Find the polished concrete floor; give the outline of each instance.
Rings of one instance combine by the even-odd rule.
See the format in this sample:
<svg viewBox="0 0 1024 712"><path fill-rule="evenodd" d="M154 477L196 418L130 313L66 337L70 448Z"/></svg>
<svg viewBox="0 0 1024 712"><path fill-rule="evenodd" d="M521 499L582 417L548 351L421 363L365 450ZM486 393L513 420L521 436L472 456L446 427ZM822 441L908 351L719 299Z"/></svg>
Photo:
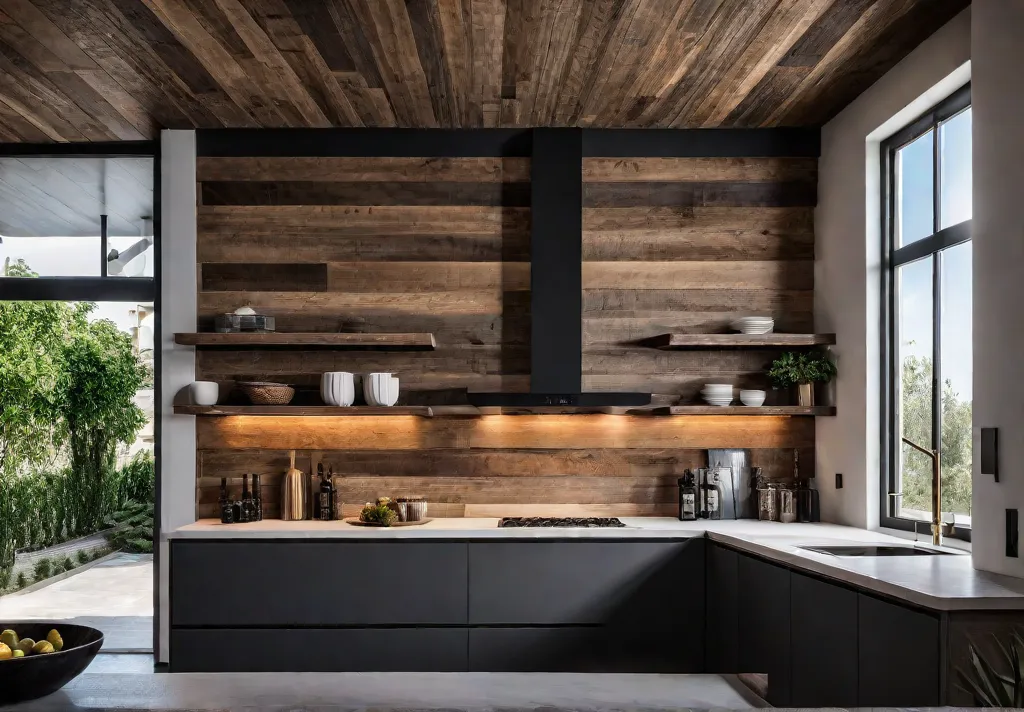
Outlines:
<svg viewBox="0 0 1024 712"><path fill-rule="evenodd" d="M134 655L100 655L88 670L62 690L46 698L8 708L17 712L54 712L68 710L244 710L249 711L404 710L496 711L569 709L594 711L737 710L763 706L762 702L730 676L702 675L430 673L246 674L153 674L151 657Z"/></svg>
<svg viewBox="0 0 1024 712"><path fill-rule="evenodd" d="M104 650L109 652L120 651L151 651L153 643L153 555L121 554L39 589L0 596L0 621L35 619L61 620L97 628L105 634Z"/></svg>

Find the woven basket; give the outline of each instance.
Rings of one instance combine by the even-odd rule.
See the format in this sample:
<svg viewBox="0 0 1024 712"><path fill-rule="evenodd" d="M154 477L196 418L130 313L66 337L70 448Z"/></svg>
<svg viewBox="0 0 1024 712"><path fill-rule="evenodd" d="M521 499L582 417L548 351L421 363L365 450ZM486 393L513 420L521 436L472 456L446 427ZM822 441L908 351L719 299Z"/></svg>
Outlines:
<svg viewBox="0 0 1024 712"><path fill-rule="evenodd" d="M238 382L238 386L253 405L286 405L291 402L295 394L294 388L284 384L261 382Z"/></svg>

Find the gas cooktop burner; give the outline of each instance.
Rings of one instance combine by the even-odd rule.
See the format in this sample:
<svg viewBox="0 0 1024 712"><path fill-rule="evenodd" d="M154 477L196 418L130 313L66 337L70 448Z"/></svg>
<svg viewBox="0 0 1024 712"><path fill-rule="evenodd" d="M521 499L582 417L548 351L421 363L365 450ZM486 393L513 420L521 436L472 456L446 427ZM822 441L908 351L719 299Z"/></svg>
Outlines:
<svg viewBox="0 0 1024 712"><path fill-rule="evenodd" d="M621 528L626 526L618 518L610 517L568 517L564 518L552 517L507 517L501 519L498 524L499 528L550 527L563 527L598 528L602 527Z"/></svg>

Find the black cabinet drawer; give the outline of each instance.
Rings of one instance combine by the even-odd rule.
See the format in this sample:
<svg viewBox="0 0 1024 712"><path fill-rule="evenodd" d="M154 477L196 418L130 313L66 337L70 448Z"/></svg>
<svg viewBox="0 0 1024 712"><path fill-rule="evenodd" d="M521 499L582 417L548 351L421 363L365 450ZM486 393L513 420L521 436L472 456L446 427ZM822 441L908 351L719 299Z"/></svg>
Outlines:
<svg viewBox="0 0 1024 712"><path fill-rule="evenodd" d="M937 616L891 603L863 594L858 594L858 630L859 688L857 706L916 707L940 705L940 623Z"/></svg>
<svg viewBox="0 0 1024 712"><path fill-rule="evenodd" d="M647 627L654 623L669 627L687 621L692 625L704 608L704 539L683 541L633 542L628 541L518 542L473 543L469 545L469 623L475 625L503 625L614 624Z"/></svg>
<svg viewBox="0 0 1024 712"><path fill-rule="evenodd" d="M469 630L469 666L471 671L495 672L607 672L664 673L694 673L702 671L702 646L700 640L695 640L690 629L653 628L648 630L582 626L562 627L473 628Z"/></svg>
<svg viewBox="0 0 1024 712"><path fill-rule="evenodd" d="M855 591L795 573L791 573L791 636L792 658L791 693L789 704L794 707L858 707L858 665L857 644L858 595Z"/></svg>
<svg viewBox="0 0 1024 712"><path fill-rule="evenodd" d="M358 671L427 671L454 672L467 670L467 630L455 628L421 628L379 629L233 629L171 630L170 666L172 672L335 672Z"/></svg>
<svg viewBox="0 0 1024 712"><path fill-rule="evenodd" d="M465 543L396 542L249 542L174 542L171 551L171 626L217 626L221 627L297 625L323 626L346 625L465 624L467 604L467 556Z"/></svg>

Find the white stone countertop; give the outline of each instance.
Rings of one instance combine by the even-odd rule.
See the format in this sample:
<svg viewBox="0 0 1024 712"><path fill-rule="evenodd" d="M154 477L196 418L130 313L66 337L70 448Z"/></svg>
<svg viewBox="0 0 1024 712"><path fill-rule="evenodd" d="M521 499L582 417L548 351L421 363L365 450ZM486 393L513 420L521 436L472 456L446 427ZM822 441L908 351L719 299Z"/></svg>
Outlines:
<svg viewBox="0 0 1024 712"><path fill-rule="evenodd" d="M264 520L258 523L225 525L207 518L165 534L167 539L360 539L649 539L654 538L677 539L707 536L714 541L802 570L935 610L1024 610L1024 580L974 570L970 555L951 550L953 555L898 557L840 557L808 551L797 547L812 545L838 545L862 542L909 545L908 540L862 529L829 524L791 524L746 520L680 522L672 517L619 517L627 528L524 528L498 529L496 518L439 518L420 526L384 528L361 527L342 522Z"/></svg>

